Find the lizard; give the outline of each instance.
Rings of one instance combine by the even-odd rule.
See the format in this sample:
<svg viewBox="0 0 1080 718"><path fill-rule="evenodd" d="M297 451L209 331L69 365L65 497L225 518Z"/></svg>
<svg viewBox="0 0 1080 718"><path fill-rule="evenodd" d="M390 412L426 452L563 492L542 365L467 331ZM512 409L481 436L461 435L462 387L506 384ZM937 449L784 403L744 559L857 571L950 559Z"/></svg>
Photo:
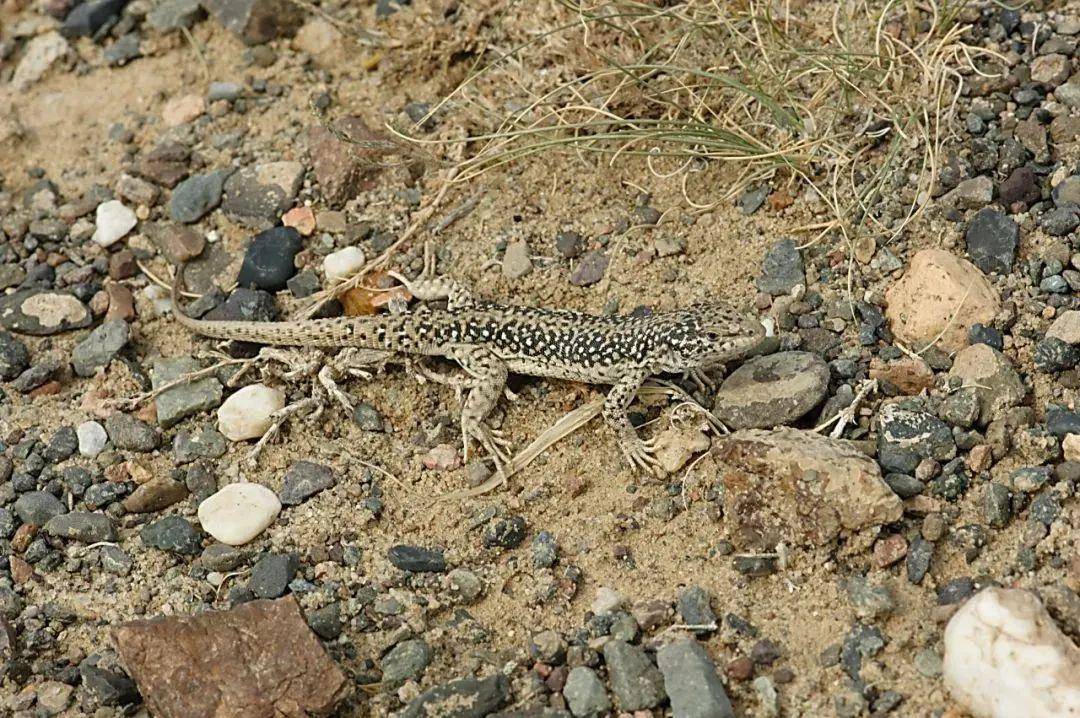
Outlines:
<svg viewBox="0 0 1080 718"><path fill-rule="evenodd" d="M508 460L506 437L485 421L504 391L509 373L611 386L603 405L602 415L615 434L617 445L633 469L661 474L654 443L640 439L629 419L628 408L645 379L660 374L687 374L699 379L705 372L753 354L765 337L765 328L757 318L720 303L695 304L687 308L645 315L596 315L577 311L502 304L475 297L464 285L435 273L434 256L426 248L423 271L413 280L397 272L388 272L419 301L447 301L445 310L422 304L416 312L270 322L196 319L184 314L180 301L184 264L177 267L171 293L174 313L180 324L198 335L278 346L337 348L349 347L381 352L393 358L440 357L456 362L467 376L453 379L427 370L423 376L468 390L461 411L462 439L467 459L470 438L489 454L500 474Z"/></svg>

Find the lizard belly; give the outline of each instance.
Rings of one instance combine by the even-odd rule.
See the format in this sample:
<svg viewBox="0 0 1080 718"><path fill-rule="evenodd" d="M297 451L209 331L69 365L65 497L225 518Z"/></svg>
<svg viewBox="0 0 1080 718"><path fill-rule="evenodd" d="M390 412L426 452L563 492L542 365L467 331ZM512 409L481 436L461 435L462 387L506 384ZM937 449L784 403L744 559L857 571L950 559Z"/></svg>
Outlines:
<svg viewBox="0 0 1080 718"><path fill-rule="evenodd" d="M551 359L523 356L509 356L503 357L510 372L523 375L557 379L595 384L613 384L625 373L614 366L605 366L585 367Z"/></svg>

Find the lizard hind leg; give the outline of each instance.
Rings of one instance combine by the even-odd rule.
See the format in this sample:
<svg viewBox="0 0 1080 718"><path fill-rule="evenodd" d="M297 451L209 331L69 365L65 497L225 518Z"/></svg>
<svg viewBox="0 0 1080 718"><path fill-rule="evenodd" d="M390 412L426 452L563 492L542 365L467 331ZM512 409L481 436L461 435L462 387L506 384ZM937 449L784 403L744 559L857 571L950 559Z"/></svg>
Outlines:
<svg viewBox="0 0 1080 718"><path fill-rule="evenodd" d="M452 356L471 377L461 381L470 389L462 407L461 421L462 439L465 446L465 460L468 455L468 443L472 439L485 451L495 464L498 472L504 474L510 459L508 449L510 444L505 435L489 426L486 420L504 390L508 371L504 362L490 351L479 347L465 347L451 351Z"/></svg>

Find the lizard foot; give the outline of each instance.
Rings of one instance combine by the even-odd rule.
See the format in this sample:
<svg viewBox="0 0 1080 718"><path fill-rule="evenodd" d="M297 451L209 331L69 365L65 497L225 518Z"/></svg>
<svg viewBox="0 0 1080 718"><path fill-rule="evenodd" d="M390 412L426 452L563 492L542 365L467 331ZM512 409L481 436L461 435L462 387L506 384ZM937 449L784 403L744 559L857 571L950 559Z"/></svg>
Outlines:
<svg viewBox="0 0 1080 718"><path fill-rule="evenodd" d="M659 477L663 476L664 472L655 455L657 447L654 442L642 440L636 437L619 438L618 446L632 468Z"/></svg>
<svg viewBox="0 0 1080 718"><path fill-rule="evenodd" d="M463 426L463 441L465 445L464 460L468 461L468 449L469 439L474 440L488 455L495 465L497 473L505 475L506 467L511 461L509 450L511 443L501 431L492 429L483 423L470 427Z"/></svg>

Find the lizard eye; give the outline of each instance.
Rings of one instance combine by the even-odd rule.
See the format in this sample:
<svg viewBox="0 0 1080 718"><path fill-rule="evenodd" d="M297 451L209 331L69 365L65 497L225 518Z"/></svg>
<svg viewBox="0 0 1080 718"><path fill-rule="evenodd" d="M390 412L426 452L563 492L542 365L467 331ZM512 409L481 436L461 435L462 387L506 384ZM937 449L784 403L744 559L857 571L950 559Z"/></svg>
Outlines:
<svg viewBox="0 0 1080 718"><path fill-rule="evenodd" d="M713 331L708 331L705 335L709 342L713 342L713 343L721 341L721 336L717 332Z"/></svg>

